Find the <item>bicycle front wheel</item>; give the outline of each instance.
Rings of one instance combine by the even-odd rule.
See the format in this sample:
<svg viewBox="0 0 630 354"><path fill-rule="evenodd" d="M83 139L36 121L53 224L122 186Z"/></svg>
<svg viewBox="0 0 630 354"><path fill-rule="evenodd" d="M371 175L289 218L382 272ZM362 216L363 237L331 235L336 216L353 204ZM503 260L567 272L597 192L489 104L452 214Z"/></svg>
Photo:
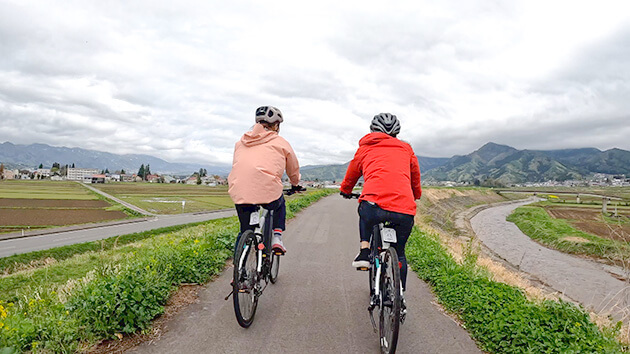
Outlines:
<svg viewBox="0 0 630 354"><path fill-rule="evenodd" d="M277 281L279 270L280 260L280 256L272 253L271 255L270 274L270 279L271 283L275 284Z"/></svg>
<svg viewBox="0 0 630 354"><path fill-rule="evenodd" d="M380 279L381 299L381 305L379 308L379 330L381 350L382 353L395 353L399 333L400 317L401 291L400 270L398 256L394 248L389 248L382 253L382 270Z"/></svg>
<svg viewBox="0 0 630 354"><path fill-rule="evenodd" d="M257 307L258 297L256 290L256 286L258 281L257 266L257 243L255 234L250 230L246 230L241 236L235 250L234 262L233 285L233 299L235 315L240 326L247 328L252 324Z"/></svg>

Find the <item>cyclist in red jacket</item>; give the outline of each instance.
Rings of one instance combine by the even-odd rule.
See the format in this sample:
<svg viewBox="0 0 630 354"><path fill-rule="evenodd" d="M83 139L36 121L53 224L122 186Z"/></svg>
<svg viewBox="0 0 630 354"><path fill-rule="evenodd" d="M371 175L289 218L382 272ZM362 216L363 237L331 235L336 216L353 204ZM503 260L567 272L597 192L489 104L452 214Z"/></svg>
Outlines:
<svg viewBox="0 0 630 354"><path fill-rule="evenodd" d="M397 243L391 245L396 249L401 265L401 277L403 288L406 289L407 267L405 252L405 245L413 227L416 210L416 200L421 198L420 170L417 158L411 146L407 143L396 138L400 130L400 123L396 116L388 113L382 113L374 116L370 128L371 132L363 137L359 142L359 147L349 165L339 193L346 198L350 198L353 188L360 177L364 177L364 185L359 201L358 212L360 216L360 236L361 242L360 251L353 263L352 267L363 268L369 267L369 239L374 226L385 221L391 222L396 231Z"/></svg>

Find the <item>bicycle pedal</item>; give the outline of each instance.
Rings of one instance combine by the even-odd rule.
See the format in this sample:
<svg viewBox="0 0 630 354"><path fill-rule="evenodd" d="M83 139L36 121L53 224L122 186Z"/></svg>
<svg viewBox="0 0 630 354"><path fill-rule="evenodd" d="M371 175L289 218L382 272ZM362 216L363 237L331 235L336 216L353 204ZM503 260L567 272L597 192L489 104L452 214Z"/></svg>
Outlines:
<svg viewBox="0 0 630 354"><path fill-rule="evenodd" d="M367 267L357 267L356 270L359 271L367 271L370 269Z"/></svg>

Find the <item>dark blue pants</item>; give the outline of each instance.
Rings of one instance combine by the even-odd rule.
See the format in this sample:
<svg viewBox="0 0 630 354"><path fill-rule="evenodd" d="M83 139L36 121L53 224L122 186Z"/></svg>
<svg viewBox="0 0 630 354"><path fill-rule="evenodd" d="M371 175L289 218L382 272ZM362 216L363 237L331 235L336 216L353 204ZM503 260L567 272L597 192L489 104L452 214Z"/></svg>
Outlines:
<svg viewBox="0 0 630 354"><path fill-rule="evenodd" d="M268 204L259 205L268 210L273 210L273 229L278 229L285 230L286 220L286 203L282 194L280 198ZM242 233L249 229L254 230L257 225L249 225L251 212L252 213L258 210L258 206L251 204L235 204L236 209L240 224L240 229Z"/></svg>
<svg viewBox="0 0 630 354"><path fill-rule="evenodd" d="M370 203L366 201L363 201L359 204L358 211L360 217L359 228L361 241L369 242L374 227L380 223L388 221L396 231L397 242L389 245L395 249L398 255L399 261L402 265L400 271L403 289L406 289L407 269L407 263L405 253L405 246L414 225L414 216L385 210L381 209L378 205Z"/></svg>

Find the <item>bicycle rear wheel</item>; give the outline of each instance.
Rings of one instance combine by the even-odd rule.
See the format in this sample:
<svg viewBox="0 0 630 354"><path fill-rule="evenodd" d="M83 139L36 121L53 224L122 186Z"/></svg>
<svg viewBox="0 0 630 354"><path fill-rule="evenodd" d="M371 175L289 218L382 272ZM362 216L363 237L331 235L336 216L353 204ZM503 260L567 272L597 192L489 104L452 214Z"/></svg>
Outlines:
<svg viewBox="0 0 630 354"><path fill-rule="evenodd" d="M380 280L381 298L381 305L379 308L379 330L381 350L382 353L394 353L396 349L399 331L400 319L401 289L399 261L395 249L389 247L382 255L382 271Z"/></svg>
<svg viewBox="0 0 630 354"><path fill-rule="evenodd" d="M257 306L258 298L256 291L256 286L258 281L257 266L257 243L255 234L250 230L246 230L241 236L235 250L234 262L233 285L233 299L235 315L240 326L246 328L250 326L253 321Z"/></svg>
<svg viewBox="0 0 630 354"><path fill-rule="evenodd" d="M272 253L271 255L270 274L270 279L271 283L275 284L277 281L279 270L280 260L280 256Z"/></svg>

